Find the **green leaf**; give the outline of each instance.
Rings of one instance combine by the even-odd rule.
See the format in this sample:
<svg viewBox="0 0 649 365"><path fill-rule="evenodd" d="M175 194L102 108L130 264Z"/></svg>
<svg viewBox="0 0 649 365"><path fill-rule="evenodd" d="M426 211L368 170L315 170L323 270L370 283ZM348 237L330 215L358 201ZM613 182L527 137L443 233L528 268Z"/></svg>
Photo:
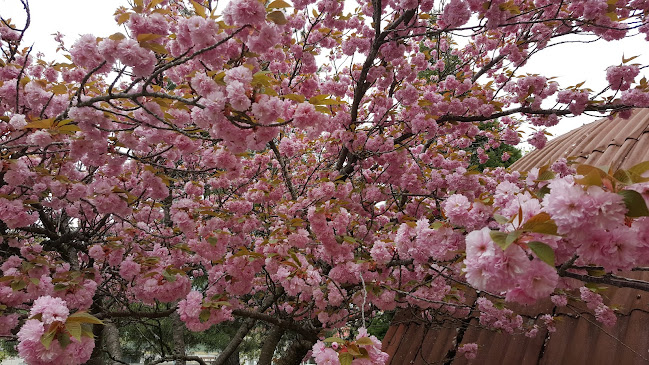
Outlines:
<svg viewBox="0 0 649 365"><path fill-rule="evenodd" d="M36 129L42 129L51 128L55 119L51 118L47 119L37 120L29 123L24 126L23 129L33 128Z"/></svg>
<svg viewBox="0 0 649 365"><path fill-rule="evenodd" d="M16 280L18 281L13 281L10 286L13 291L18 291L24 289L26 286L27 288L27 282L23 280Z"/></svg>
<svg viewBox="0 0 649 365"><path fill-rule="evenodd" d="M291 5L282 0L275 0L269 4L267 8L271 9L272 8L284 8L291 7Z"/></svg>
<svg viewBox="0 0 649 365"><path fill-rule="evenodd" d="M165 269L161 274L165 280L171 283L176 281L176 275L170 272L169 269Z"/></svg>
<svg viewBox="0 0 649 365"><path fill-rule="evenodd" d="M516 231L510 232L507 236L506 240L505 241L506 247L502 249L504 250L508 247L519 238L522 232L517 230Z"/></svg>
<svg viewBox="0 0 649 365"><path fill-rule="evenodd" d="M280 11L273 11L267 15L267 19L279 25L284 25L288 22L284 14Z"/></svg>
<svg viewBox="0 0 649 365"><path fill-rule="evenodd" d="M617 193L622 196L628 212L625 214L629 217L636 217L649 216L649 210L643 197L639 192L632 190L623 190Z"/></svg>
<svg viewBox="0 0 649 365"><path fill-rule="evenodd" d="M592 276L596 276L600 277L605 275L606 273L606 271L605 270L597 269L589 269L587 268L588 275Z"/></svg>
<svg viewBox="0 0 649 365"><path fill-rule="evenodd" d="M76 125L72 124L69 124L58 127L55 131L58 133L63 134L73 134L82 130Z"/></svg>
<svg viewBox="0 0 649 365"><path fill-rule="evenodd" d="M338 100L330 98L329 99L329 95L325 94L320 94L322 95L318 95L311 97L308 102L314 105L341 105L346 103L343 101Z"/></svg>
<svg viewBox="0 0 649 365"><path fill-rule="evenodd" d="M305 101L306 99L304 95L298 94L288 94L282 96L286 99L292 100L296 102L301 103Z"/></svg>
<svg viewBox="0 0 649 365"><path fill-rule="evenodd" d="M595 168L591 169L588 173L584 174L584 177L580 179L576 179L576 182L586 186L601 186L602 184L602 176L605 175L603 171Z"/></svg>
<svg viewBox="0 0 649 365"><path fill-rule="evenodd" d="M56 329L53 329L46 332L41 336L40 340L42 344L45 348L47 350L49 350L50 346L56 335Z"/></svg>
<svg viewBox="0 0 649 365"><path fill-rule="evenodd" d="M69 316L66 322L70 322L72 321L76 322L94 324L98 324L102 325L104 324L101 320L94 316L84 311L79 311Z"/></svg>
<svg viewBox="0 0 649 365"><path fill-rule="evenodd" d="M355 358L358 357L362 356L362 354L357 346L353 344L349 344L347 347L347 349L348 353L354 356Z"/></svg>
<svg viewBox="0 0 649 365"><path fill-rule="evenodd" d="M541 200L545 197L544 196L551 192L548 186L548 185L546 185L544 186L536 192L535 196Z"/></svg>
<svg viewBox="0 0 649 365"><path fill-rule="evenodd" d="M522 228L525 231L553 235L557 235L557 227L555 223L551 218L549 214L544 212L542 212L527 220L523 225Z"/></svg>
<svg viewBox="0 0 649 365"><path fill-rule="evenodd" d="M78 340L81 340L82 330L81 323L76 321L66 321L65 327L68 333L73 337Z"/></svg>
<svg viewBox="0 0 649 365"><path fill-rule="evenodd" d="M514 242L520 237L522 231L515 230L517 231L509 232L491 231L490 234L491 239L500 247L505 250Z"/></svg>
<svg viewBox="0 0 649 365"><path fill-rule="evenodd" d="M634 181L633 180L631 173L625 170L621 169L619 169L614 173L613 177L619 181L625 184L630 184Z"/></svg>
<svg viewBox="0 0 649 365"><path fill-rule="evenodd" d="M87 323L83 323L81 324L82 328L82 336L84 337L93 338L95 337L93 331L92 325Z"/></svg>
<svg viewBox="0 0 649 365"><path fill-rule="evenodd" d="M325 343L333 343L335 342L341 344L345 343L345 342L342 338L336 337L329 337L324 340Z"/></svg>
<svg viewBox="0 0 649 365"><path fill-rule="evenodd" d="M491 231L490 234L491 239L499 246L504 250L506 245L507 233L505 232L495 231Z"/></svg>
<svg viewBox="0 0 649 365"><path fill-rule="evenodd" d="M372 345L375 343L368 337L361 337L355 341L356 344L360 346Z"/></svg>
<svg viewBox="0 0 649 365"><path fill-rule="evenodd" d="M512 221L508 218L504 216L498 214L494 214L494 216L493 217L496 222L500 224L506 224L511 222Z"/></svg>
<svg viewBox="0 0 649 365"><path fill-rule="evenodd" d="M341 365L351 365L354 359L353 355L347 352L343 352L345 353L339 353L339 361Z"/></svg>
<svg viewBox="0 0 649 365"><path fill-rule="evenodd" d="M543 181L550 180L554 178L555 178L555 174L551 171L549 170L547 170L543 172L537 177L537 181Z"/></svg>
<svg viewBox="0 0 649 365"><path fill-rule="evenodd" d="M58 332L56 336L57 339L61 347L64 349L71 343L70 337L66 334L62 332Z"/></svg>
<svg viewBox="0 0 649 365"><path fill-rule="evenodd" d="M601 286L596 283L587 283L583 285L590 290L595 293L600 293L606 290L608 288L605 286Z"/></svg>
<svg viewBox="0 0 649 365"><path fill-rule="evenodd" d="M209 320L211 316L211 313L209 309L207 308L203 309L202 309L199 315L199 320L202 324L203 323Z"/></svg>
<svg viewBox="0 0 649 365"><path fill-rule="evenodd" d="M649 161L646 161L635 165L628 169L629 172L641 175L648 171L649 171Z"/></svg>
<svg viewBox="0 0 649 365"><path fill-rule="evenodd" d="M143 34L139 34L137 37L137 41L140 42L146 42L150 41L155 40L161 37L161 35L157 34L149 33L145 33Z"/></svg>
<svg viewBox="0 0 649 365"><path fill-rule="evenodd" d="M552 248L546 244L542 242L536 241L532 241L527 244L528 246L534 253L538 258L549 265L553 267L555 266L555 254Z"/></svg>
<svg viewBox="0 0 649 365"><path fill-rule="evenodd" d="M204 6L193 0L189 0L192 5L197 15L202 16L200 17L206 18L206 9Z"/></svg>

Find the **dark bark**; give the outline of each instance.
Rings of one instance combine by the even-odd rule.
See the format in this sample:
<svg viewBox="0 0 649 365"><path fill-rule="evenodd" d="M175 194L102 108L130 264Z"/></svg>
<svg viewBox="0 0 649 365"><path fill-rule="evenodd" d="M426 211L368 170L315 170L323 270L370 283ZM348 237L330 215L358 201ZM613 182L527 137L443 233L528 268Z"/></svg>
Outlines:
<svg viewBox="0 0 649 365"><path fill-rule="evenodd" d="M240 327L228 345L221 353L217 359L213 363L216 365L223 365L227 364L233 354L238 351L239 346L249 331L255 326L256 320L249 318L245 319Z"/></svg>
<svg viewBox="0 0 649 365"><path fill-rule="evenodd" d="M175 356L167 356L149 363L149 365L155 365L170 361L176 360L177 361L181 360L184 361L191 361L196 362L200 365L208 365L207 363L198 356L183 356L179 357Z"/></svg>
<svg viewBox="0 0 649 365"><path fill-rule="evenodd" d="M95 346L92 353L90 359L86 363L86 365L104 365L103 347L102 344L104 336L104 332L105 326L101 325L93 325L93 333L95 337Z"/></svg>
<svg viewBox="0 0 649 365"><path fill-rule="evenodd" d="M104 330L104 346L111 360L108 363L112 365L123 364L123 356L121 346L119 340L119 331L117 327L114 323L105 321Z"/></svg>
<svg viewBox="0 0 649 365"><path fill-rule="evenodd" d="M173 312L170 316L172 322L173 330L172 338L173 342L173 355L177 358L175 362L176 365L186 365L186 360L185 362L184 356L186 356L186 348L184 339L185 329L185 324L181 321L177 312Z"/></svg>
<svg viewBox="0 0 649 365"><path fill-rule="evenodd" d="M300 365L303 359L307 353L312 347L315 341L309 340L297 339L292 343L282 357L277 360L276 365Z"/></svg>
<svg viewBox="0 0 649 365"><path fill-rule="evenodd" d="M237 348L227 359L224 364L225 365L240 365L240 351L238 347Z"/></svg>
<svg viewBox="0 0 649 365"><path fill-rule="evenodd" d="M268 332L262 347L261 350L257 365L271 365L276 348L285 330L278 326L273 326Z"/></svg>

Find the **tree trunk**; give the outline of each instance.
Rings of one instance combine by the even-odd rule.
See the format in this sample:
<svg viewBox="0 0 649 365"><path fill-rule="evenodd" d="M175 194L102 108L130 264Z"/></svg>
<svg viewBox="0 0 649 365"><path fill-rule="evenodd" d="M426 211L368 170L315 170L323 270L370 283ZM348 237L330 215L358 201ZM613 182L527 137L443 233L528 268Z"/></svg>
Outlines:
<svg viewBox="0 0 649 365"><path fill-rule="evenodd" d="M233 337L230 342L213 363L213 364L218 365L222 365L229 364L229 362L235 353L237 353L236 358L240 357L239 356L239 346L247 334L255 325L256 321L251 318L246 318L243 322Z"/></svg>
<svg viewBox="0 0 649 365"><path fill-rule="evenodd" d="M116 325L112 322L105 321L104 331L104 344L105 348L108 353L111 360L108 361L108 364L115 365L121 364L123 360L123 356L120 342L119 337L119 330Z"/></svg>
<svg viewBox="0 0 649 365"><path fill-rule="evenodd" d="M260 355L258 361L258 365L272 365L273 356L276 348L284 332L282 328L278 326L273 326L268 332L265 340L262 347Z"/></svg>
<svg viewBox="0 0 649 365"><path fill-rule="evenodd" d="M178 312L173 312L170 316L172 322L173 328L173 338L172 336L173 344L173 356L186 356L186 348L184 339L185 327L184 323L180 320ZM175 363L177 365L186 365L186 360L176 360Z"/></svg>
<svg viewBox="0 0 649 365"><path fill-rule="evenodd" d="M103 341L105 325L97 325L96 323L93 327L93 333L95 336L95 346L92 352L90 359L86 363L86 365L104 365L103 346Z"/></svg>
<svg viewBox="0 0 649 365"><path fill-rule="evenodd" d="M315 342L310 340L296 339L291 344L287 350L284 354L276 363L276 365L300 365L303 359L307 353L312 347Z"/></svg>
<svg viewBox="0 0 649 365"><path fill-rule="evenodd" d="M240 365L240 352L238 347L227 359L224 364L225 365Z"/></svg>

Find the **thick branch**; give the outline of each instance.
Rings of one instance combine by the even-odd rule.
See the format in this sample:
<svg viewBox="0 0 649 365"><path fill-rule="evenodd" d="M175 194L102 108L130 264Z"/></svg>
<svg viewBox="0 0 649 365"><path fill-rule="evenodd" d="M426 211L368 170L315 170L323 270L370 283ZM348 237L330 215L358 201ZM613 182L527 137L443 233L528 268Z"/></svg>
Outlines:
<svg viewBox="0 0 649 365"><path fill-rule="evenodd" d="M215 365L224 365L230 356L234 353L241 343L247 334L256 324L256 320L251 318L247 318L242 324L226 347L212 364Z"/></svg>
<svg viewBox="0 0 649 365"><path fill-rule="evenodd" d="M274 326L268 333L265 337L265 339L259 356L258 365L271 365L276 348L284 332L284 329L280 327Z"/></svg>
<svg viewBox="0 0 649 365"><path fill-rule="evenodd" d="M133 311L115 312L111 312L100 314L95 315L99 318L122 318L126 317L139 318L147 318L151 319L158 318L162 318L170 316L176 310L176 306L167 310L160 312L137 312Z"/></svg>
<svg viewBox="0 0 649 365"><path fill-rule="evenodd" d="M232 314L236 316L250 318L260 320L292 331L304 336L309 340L313 339L317 340L317 334L314 330L307 328L301 324L297 322L285 320L280 319L271 315L266 314L257 312L240 309L236 309L232 311Z"/></svg>
<svg viewBox="0 0 649 365"><path fill-rule="evenodd" d="M603 276L595 276L584 274L579 274L568 271L565 271L559 274L562 276L580 280L584 282L588 282L595 283L611 285L617 287L624 287L636 289L649 292L649 282L645 281L626 278L610 274L607 274Z"/></svg>
<svg viewBox="0 0 649 365"><path fill-rule="evenodd" d="M190 361L194 361L200 364L201 365L208 365L205 361L198 356L166 356L161 358L150 363L148 364L153 365L154 365L163 363L167 361L181 360Z"/></svg>
<svg viewBox="0 0 649 365"><path fill-rule="evenodd" d="M441 123L453 121L460 122L474 122L487 121L510 115L519 113L523 114L538 115L551 115L564 116L574 113L568 109L535 109L524 106L506 110L486 116L479 115L471 116L445 115L437 119L437 123ZM587 105L584 111L617 111L631 108L630 106L620 105L600 104L602 105Z"/></svg>
<svg viewBox="0 0 649 365"><path fill-rule="evenodd" d="M281 155L274 141L271 140L268 144L275 156L280 165L283 178L293 200L297 200L297 195L295 191L284 160Z"/></svg>

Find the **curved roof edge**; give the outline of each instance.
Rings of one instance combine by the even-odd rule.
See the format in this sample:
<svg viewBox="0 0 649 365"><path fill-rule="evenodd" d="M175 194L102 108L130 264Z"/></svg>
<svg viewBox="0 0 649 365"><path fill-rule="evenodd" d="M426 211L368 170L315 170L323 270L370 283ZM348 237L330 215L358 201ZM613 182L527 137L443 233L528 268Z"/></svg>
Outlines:
<svg viewBox="0 0 649 365"><path fill-rule="evenodd" d="M597 166L605 166L615 169L631 167L641 162L649 160L649 109L635 109L629 119L624 119L618 116L612 118L608 117L583 126L549 141L543 149L532 151L510 166L511 170L528 171L533 168L551 163L561 158L575 157L576 162Z"/></svg>

